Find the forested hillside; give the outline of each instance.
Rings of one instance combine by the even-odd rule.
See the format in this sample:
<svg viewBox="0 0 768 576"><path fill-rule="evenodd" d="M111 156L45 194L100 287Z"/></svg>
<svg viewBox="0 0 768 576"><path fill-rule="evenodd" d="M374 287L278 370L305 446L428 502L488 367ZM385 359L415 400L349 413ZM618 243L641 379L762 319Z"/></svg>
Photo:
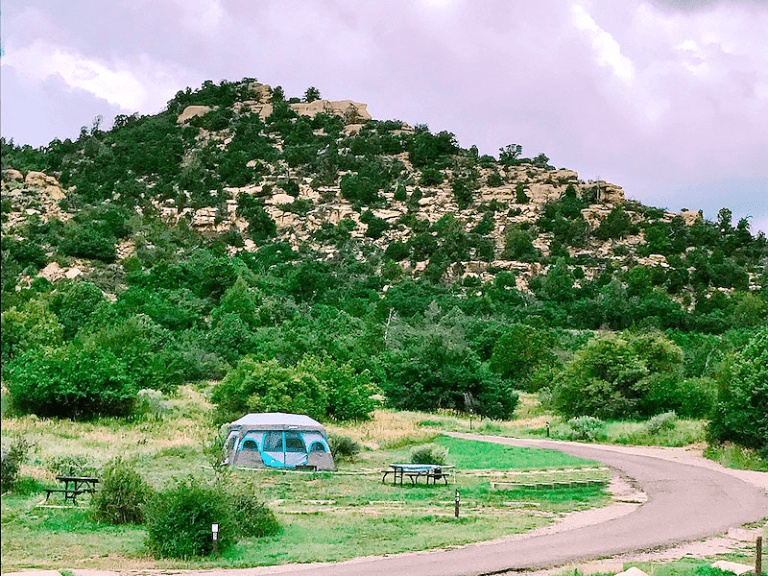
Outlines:
<svg viewBox="0 0 768 576"><path fill-rule="evenodd" d="M768 313L768 241L723 207L714 223L694 210L673 213L628 199L616 184L580 180L574 171L554 168L544 153L527 159L518 144L507 145L496 158L460 147L452 133L371 118L364 103L323 101L314 87L297 99L250 79L180 91L159 115L118 116L106 131L98 118L74 140L54 141L39 150L2 140L2 377L16 410L61 418L132 414L141 389L169 390L185 381L222 380L214 392L221 420L244 410L299 410L323 419L361 418L381 399L394 408L468 410L493 418L509 418L518 400L514 390L546 390L554 408L567 415L638 418L672 410L684 415L713 418L713 436L757 448L768 447L766 332Z"/></svg>

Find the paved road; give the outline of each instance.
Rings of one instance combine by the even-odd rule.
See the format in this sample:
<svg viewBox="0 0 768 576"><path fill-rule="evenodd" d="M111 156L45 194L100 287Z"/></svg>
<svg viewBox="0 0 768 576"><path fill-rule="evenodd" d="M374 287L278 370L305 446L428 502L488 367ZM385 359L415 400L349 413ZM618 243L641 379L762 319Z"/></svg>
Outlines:
<svg viewBox="0 0 768 576"><path fill-rule="evenodd" d="M270 574L303 573L321 576L463 576L498 573L509 570L538 569L630 552L667 546L724 532L729 528L768 517L768 495L765 490L734 476L713 464L695 465L662 457L652 450L597 446L539 440L516 440L507 438L454 434L462 437L505 444L546 448L601 462L634 480L638 487L648 495L648 501L631 514L599 524L554 534L466 546L452 550L401 554L377 558L367 558L339 563L267 567L239 570L212 570L198 575L259 576Z"/></svg>
<svg viewBox="0 0 768 576"><path fill-rule="evenodd" d="M323 576L472 576L518 570L547 568L624 553L660 548L725 532L729 528L768 517L768 473L726 470L714 463L690 455L681 449L661 449L587 445L539 440L523 440L453 433L453 436L503 444L546 448L601 462L632 479L648 497L647 502L631 513L600 524L545 535L523 538L517 537L470 545L446 551L433 551L364 558L338 563L316 564L299 564L243 569L217 569L198 571L173 570L172 574L195 576L262 576L280 574ZM137 572L76 570L77 576L115 576ZM5 576L50 576L54 571L26 571ZM168 574L164 571L147 570L138 574Z"/></svg>

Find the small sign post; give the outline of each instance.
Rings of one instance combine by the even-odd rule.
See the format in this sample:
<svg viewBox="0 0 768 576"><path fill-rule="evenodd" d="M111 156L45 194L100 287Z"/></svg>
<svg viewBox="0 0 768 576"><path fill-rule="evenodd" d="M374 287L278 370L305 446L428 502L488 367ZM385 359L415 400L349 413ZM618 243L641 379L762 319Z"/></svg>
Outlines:
<svg viewBox="0 0 768 576"><path fill-rule="evenodd" d="M213 523L211 526L213 545L213 554L217 556L218 548L219 523Z"/></svg>
<svg viewBox="0 0 768 576"><path fill-rule="evenodd" d="M455 496L455 518L457 519L459 518L460 504L460 496L459 491L460 490L456 489Z"/></svg>
<svg viewBox="0 0 768 576"><path fill-rule="evenodd" d="M763 540L762 536L758 536L756 540L756 552L755 575L760 576L762 572L762 550Z"/></svg>

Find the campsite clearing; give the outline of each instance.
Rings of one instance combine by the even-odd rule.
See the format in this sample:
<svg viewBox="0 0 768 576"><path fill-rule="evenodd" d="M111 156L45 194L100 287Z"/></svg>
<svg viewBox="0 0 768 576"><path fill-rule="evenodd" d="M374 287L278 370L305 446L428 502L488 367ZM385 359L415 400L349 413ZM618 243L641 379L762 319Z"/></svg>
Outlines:
<svg viewBox="0 0 768 576"><path fill-rule="evenodd" d="M45 497L44 487L55 484L55 464L74 458L91 465L95 471L116 455L123 455L155 489L190 473L213 481L212 461L205 448L212 431L205 425L208 409L204 394L192 387L183 387L169 402L169 412L132 422L107 420L85 423L27 418L3 418L3 432L23 433L38 445L28 465L23 468L22 492L2 497L2 543L3 571L27 568L109 568L119 564L125 568L190 568L218 566L238 567L280 563L347 559L365 555L427 549L485 540L549 525L564 513L606 504L609 498L600 486L568 488L563 490L510 492L492 490L489 476L465 473L470 470L514 470L590 468L595 464L566 455L546 451L499 446L440 436L415 425L424 415L377 411L374 420L345 428L331 427L334 432L352 436L367 446L354 460L337 462L339 473L280 471L272 469L246 469L223 473L225 481L250 484L276 514L283 530L274 537L243 540L218 560L155 561L144 548L145 529L139 526L112 527L92 521L88 508L43 508L37 506ZM448 463L457 465L457 483L462 501L460 521L453 518L454 485L391 486L382 484L380 471L393 462L409 461L411 447L433 440L449 449Z"/></svg>

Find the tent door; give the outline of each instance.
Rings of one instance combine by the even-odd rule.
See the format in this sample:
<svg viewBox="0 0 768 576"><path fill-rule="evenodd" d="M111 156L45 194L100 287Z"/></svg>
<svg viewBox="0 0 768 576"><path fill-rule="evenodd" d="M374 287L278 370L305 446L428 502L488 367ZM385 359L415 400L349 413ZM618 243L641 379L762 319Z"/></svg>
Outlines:
<svg viewBox="0 0 768 576"><path fill-rule="evenodd" d="M284 439L282 431L268 431L265 435L263 443L263 460L265 465L273 467L281 468L285 467L285 460Z"/></svg>
<svg viewBox="0 0 768 576"><path fill-rule="evenodd" d="M294 467L299 465L303 465L307 463L307 448L301 433L294 431L285 431L285 463L286 467Z"/></svg>

